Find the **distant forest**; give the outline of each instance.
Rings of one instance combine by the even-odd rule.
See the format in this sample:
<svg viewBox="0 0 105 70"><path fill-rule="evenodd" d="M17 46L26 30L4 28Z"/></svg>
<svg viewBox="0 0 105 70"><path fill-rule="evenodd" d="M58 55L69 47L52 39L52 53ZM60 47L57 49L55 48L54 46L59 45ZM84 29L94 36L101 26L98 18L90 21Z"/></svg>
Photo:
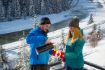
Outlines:
<svg viewBox="0 0 105 70"><path fill-rule="evenodd" d="M59 12L67 10L71 8L71 5L74 0L0 0L0 21L11 21L15 19L19 19L23 17L25 18L27 16L32 16L32 18L35 14L38 15L42 15L46 14L59 13Z"/></svg>

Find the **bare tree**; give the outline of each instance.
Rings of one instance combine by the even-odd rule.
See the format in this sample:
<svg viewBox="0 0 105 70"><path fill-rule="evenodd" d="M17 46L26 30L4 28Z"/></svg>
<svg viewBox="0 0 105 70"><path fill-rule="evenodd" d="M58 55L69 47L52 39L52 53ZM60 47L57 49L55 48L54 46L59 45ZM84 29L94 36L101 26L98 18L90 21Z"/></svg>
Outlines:
<svg viewBox="0 0 105 70"><path fill-rule="evenodd" d="M64 30L62 28L62 35L61 33L62 43L61 41L62 46L62 48L61 46L62 51L66 49L63 48L65 48L64 37Z"/></svg>
<svg viewBox="0 0 105 70"><path fill-rule="evenodd" d="M29 53L26 46L27 46L24 40L25 34L24 30L23 33L23 38L22 38L18 40L23 41L21 43L21 47L20 45L18 49L21 51L17 54L19 54L19 57L16 61L15 69L13 70L29 70Z"/></svg>

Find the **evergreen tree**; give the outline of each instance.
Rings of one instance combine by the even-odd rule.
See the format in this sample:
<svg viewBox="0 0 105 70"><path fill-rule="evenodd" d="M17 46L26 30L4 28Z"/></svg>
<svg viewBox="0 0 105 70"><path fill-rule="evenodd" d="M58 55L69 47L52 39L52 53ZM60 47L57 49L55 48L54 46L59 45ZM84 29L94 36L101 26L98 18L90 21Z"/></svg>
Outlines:
<svg viewBox="0 0 105 70"><path fill-rule="evenodd" d="M35 12L35 10L34 1L32 0L30 0L29 9L29 14L30 16L34 16Z"/></svg>
<svg viewBox="0 0 105 70"><path fill-rule="evenodd" d="M11 11L12 13L12 3L9 3L9 5L7 11L7 20L10 21L12 20Z"/></svg>
<svg viewBox="0 0 105 70"><path fill-rule="evenodd" d="M20 6L21 10L21 16L25 17L23 18L25 19L27 15L28 10L27 9L27 0L20 0L20 4L21 8Z"/></svg>
<svg viewBox="0 0 105 70"><path fill-rule="evenodd" d="M72 4L74 0L0 0L0 13L1 11L0 16L0 20L4 20L2 19L7 18L8 20L12 20L14 18L20 18L22 15L25 19L26 16L34 16L34 14L47 14L58 13L62 11L68 10ZM75 1L77 2L78 0Z"/></svg>
<svg viewBox="0 0 105 70"><path fill-rule="evenodd" d="M53 13L52 4L53 6L52 0L45 0L45 4L46 8L47 11L45 11L49 14Z"/></svg>
<svg viewBox="0 0 105 70"><path fill-rule="evenodd" d="M61 4L62 2L62 10L64 10L64 11L68 9L69 9L69 7L68 0L62 0Z"/></svg>
<svg viewBox="0 0 105 70"><path fill-rule="evenodd" d="M35 13L38 14L42 13L41 12L41 0L34 0L35 9Z"/></svg>
<svg viewBox="0 0 105 70"><path fill-rule="evenodd" d="M95 23L93 26L93 30L96 30L97 29L97 25Z"/></svg>
<svg viewBox="0 0 105 70"><path fill-rule="evenodd" d="M21 14L20 7L19 0L14 0L14 8L15 6L14 10L14 14L15 18L20 18Z"/></svg>
<svg viewBox="0 0 105 70"><path fill-rule="evenodd" d="M61 12L62 10L62 0L57 0L57 4L58 8L57 7L58 12Z"/></svg>
<svg viewBox="0 0 105 70"><path fill-rule="evenodd" d="M45 0L41 0L41 14L46 14L46 11Z"/></svg>
<svg viewBox="0 0 105 70"><path fill-rule="evenodd" d="M57 1L53 0L52 1L52 6L51 7L53 11L53 13L57 13Z"/></svg>
<svg viewBox="0 0 105 70"><path fill-rule="evenodd" d="M2 1L0 0L0 8L1 6L0 11L0 21L4 20L5 16L5 13L4 8L2 4Z"/></svg>
<svg viewBox="0 0 105 70"><path fill-rule="evenodd" d="M5 17L7 17L7 12L8 4L8 0L2 0L3 5L5 12Z"/></svg>
<svg viewBox="0 0 105 70"><path fill-rule="evenodd" d="M103 6L100 2L97 2L97 6L100 8L104 7Z"/></svg>
<svg viewBox="0 0 105 70"><path fill-rule="evenodd" d="M89 19L88 24L90 24L94 22L93 19L93 15L91 14Z"/></svg>

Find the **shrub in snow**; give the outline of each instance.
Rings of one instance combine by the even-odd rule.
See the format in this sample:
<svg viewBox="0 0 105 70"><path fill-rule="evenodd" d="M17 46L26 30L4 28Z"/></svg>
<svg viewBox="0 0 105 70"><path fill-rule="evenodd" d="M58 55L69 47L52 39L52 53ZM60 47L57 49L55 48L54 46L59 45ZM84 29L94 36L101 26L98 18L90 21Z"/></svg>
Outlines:
<svg viewBox="0 0 105 70"><path fill-rule="evenodd" d="M97 7L99 8L103 8L103 5L99 2L97 2Z"/></svg>

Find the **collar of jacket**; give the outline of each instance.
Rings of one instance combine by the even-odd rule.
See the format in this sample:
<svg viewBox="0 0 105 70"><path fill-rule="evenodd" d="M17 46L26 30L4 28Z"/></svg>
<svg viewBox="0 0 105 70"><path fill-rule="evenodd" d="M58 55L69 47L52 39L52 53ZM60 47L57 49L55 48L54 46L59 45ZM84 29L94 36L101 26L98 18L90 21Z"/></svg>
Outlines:
<svg viewBox="0 0 105 70"><path fill-rule="evenodd" d="M47 36L47 32L46 34L40 27L37 27L37 30L46 36Z"/></svg>

